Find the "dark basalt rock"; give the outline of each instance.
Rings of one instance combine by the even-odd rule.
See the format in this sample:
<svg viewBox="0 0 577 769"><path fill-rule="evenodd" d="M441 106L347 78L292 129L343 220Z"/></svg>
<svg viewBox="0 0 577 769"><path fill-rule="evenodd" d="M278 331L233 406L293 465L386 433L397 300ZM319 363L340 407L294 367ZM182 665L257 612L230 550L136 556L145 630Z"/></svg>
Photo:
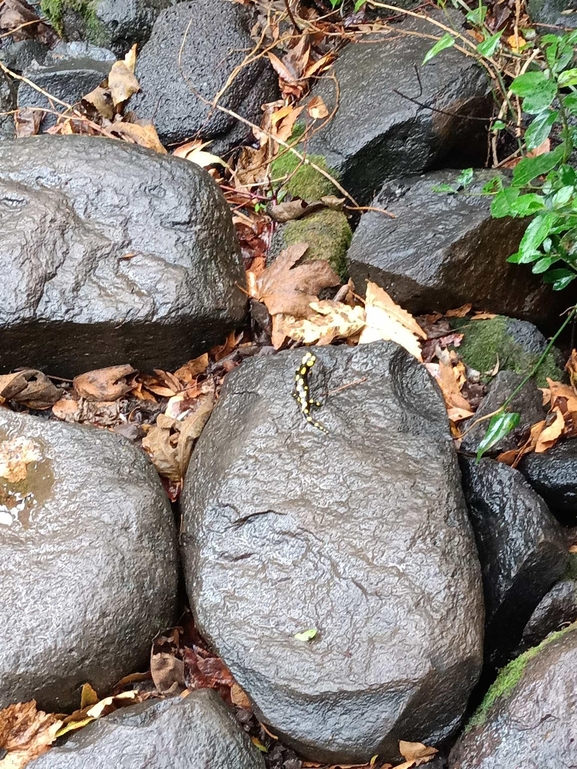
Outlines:
<svg viewBox="0 0 577 769"><path fill-rule="evenodd" d="M63 746L52 748L49 752L29 764L31 769L164 769L264 769L264 760L243 732L233 715L213 690L204 689L191 692L186 698L171 698L163 700L148 700L138 705L122 709L91 724L72 735Z"/></svg>
<svg viewBox="0 0 577 769"><path fill-rule="evenodd" d="M396 302L414 314L431 311L443 311L469 303L491 312L520 317L535 323L558 321L559 302L552 301L550 289L528 269L507 263L507 257L516 251L528 222L522 219L493 219L490 212L491 198L461 193L454 195L434 191L441 184L455 184L456 171L440 171L420 176L398 179L385 184L370 206L387 210L396 215L394 219L373 210L363 214L347 255L349 273L359 291L364 292L367 279L375 282L389 292ZM494 176L493 172L477 171L471 191L478 192L483 183Z"/></svg>
<svg viewBox="0 0 577 769"><path fill-rule="evenodd" d="M570 562L562 578L544 597L531 616L523 632L519 651L523 651L543 641L550 633L558 631L570 624L577 621L577 553L570 555Z"/></svg>
<svg viewBox="0 0 577 769"><path fill-rule="evenodd" d="M0 72L0 113L10 113L16 108L16 90L13 84L3 72ZM15 126L12 114L0 115L0 142L4 140L14 138L15 134Z"/></svg>
<svg viewBox="0 0 577 769"><path fill-rule="evenodd" d="M306 423L291 395L295 371L303 356L301 349L251 360L228 376L218 404L195 449L186 479L183 501L183 544L187 590L199 628L252 699L258 716L290 745L312 760L331 763L367 762L377 752L382 760L397 759L399 738L435 744L456 729L479 674L482 660L483 604L479 565L460 485L460 475L441 395L424 368L402 349L391 343L374 343L355 347L319 347L311 381L314 394L326 401L315 417L330 431L326 434ZM295 638L295 634L314 627L318 633L310 643Z"/></svg>
<svg viewBox="0 0 577 769"><path fill-rule="evenodd" d="M367 204L386 179L423 172L448 160L453 167L483 166L486 158L486 121L468 118L488 118L491 114L492 100L486 75L475 62L456 51L444 51L425 66L421 66L424 56L431 47L430 32L438 30L425 20L407 18L390 32L388 37L379 36L376 41L346 46L333 68L339 84L338 109L331 121L307 142L307 152L325 157L329 166L337 172L345 188L362 204ZM321 96L331 113L336 105L335 81L327 77L312 90L312 96ZM453 19L458 26L462 16L455 11Z"/></svg>
<svg viewBox="0 0 577 769"><path fill-rule="evenodd" d="M527 4L529 13L533 22L543 25L548 25L573 28L577 27L577 2L574 0L528 0ZM554 34L561 34L563 30L555 30Z"/></svg>
<svg viewBox="0 0 577 769"><path fill-rule="evenodd" d="M6 441L14 441L11 453L24 453L22 442L32 446L36 460L27 465L27 477L17 483L0 478L0 555L3 597L0 606L0 621L6 637L0 648L0 707L34 698L41 708L58 712L79 706L81 685L88 681L103 697L121 677L146 666L153 636L174 621L178 575L176 536L173 514L156 472L142 451L105 430L51 421L0 409L0 452L6 451Z"/></svg>
<svg viewBox="0 0 577 769"><path fill-rule="evenodd" d="M209 151L219 154L225 153L251 135L251 129L230 116L206 103L212 102L225 86L229 77L255 45L249 33L255 21L246 7L225 0L195 0L191 2L181 2L161 13L154 26L149 42L143 48L137 60L136 75L142 91L133 97L130 104L140 118L153 120L162 141L168 145L195 136L213 140ZM276 76L266 59L262 57L241 68L219 100L220 105L259 125L262 117L261 105L276 98Z"/></svg>
<svg viewBox="0 0 577 769"><path fill-rule="evenodd" d="M0 48L0 60L8 69L19 74L30 67L35 61L37 65L42 65L48 52L48 47L39 41L31 39L27 39L6 45Z"/></svg>
<svg viewBox="0 0 577 769"><path fill-rule="evenodd" d="M567 544L560 525L550 513L542 499L536 494L518 471L491 459L482 459L479 464L462 456L463 485L479 553L482 568L486 611L486 627L485 644L487 661L494 667L502 666L519 641L524 627L535 607L564 571L568 562Z"/></svg>
<svg viewBox="0 0 577 769"><path fill-rule="evenodd" d="M229 209L217 186L203 170L187 161L112 140L78 136L40 136L0 145L0 262L3 278L0 288L0 368L9 369L20 366L49 367L50 373L67 377L94 368L129 362L137 368L173 368L219 341L244 317L245 297L239 287L244 285L244 271Z"/></svg>
<svg viewBox="0 0 577 769"><path fill-rule="evenodd" d="M519 468L536 491L544 498L552 512L564 525L577 525L577 440L570 439L558 444L546 452L537 454L532 453L523 458Z"/></svg>
<svg viewBox="0 0 577 769"><path fill-rule="evenodd" d="M40 66L33 62L32 66L24 71L23 75L37 86L58 99L73 106L78 104L82 98L96 88L107 77L114 62L114 56L107 60L84 57L53 59L48 55L45 66ZM58 117L57 113L64 113L68 108L44 95L23 81L19 86L17 100L19 109L28 108L45 109L46 113L42 120L41 127L42 132L56 124Z"/></svg>
<svg viewBox="0 0 577 769"><path fill-rule="evenodd" d="M453 769L548 769L577 766L577 741L575 737L575 709L577 705L577 626L573 625L568 630L549 637L545 643L528 651L503 670L477 713L451 753L449 767Z"/></svg>

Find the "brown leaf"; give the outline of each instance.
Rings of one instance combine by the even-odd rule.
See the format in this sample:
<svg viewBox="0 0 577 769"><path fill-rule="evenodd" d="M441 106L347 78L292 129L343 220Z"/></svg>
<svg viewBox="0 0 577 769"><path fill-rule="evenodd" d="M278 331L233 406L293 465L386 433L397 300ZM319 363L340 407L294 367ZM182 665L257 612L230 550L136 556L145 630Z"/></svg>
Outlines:
<svg viewBox="0 0 577 769"><path fill-rule="evenodd" d="M10 483L17 483L26 479L27 475L27 466L32 463L40 461L42 457L41 449L35 442L21 435L11 439L0 442L0 478L2 478Z"/></svg>
<svg viewBox="0 0 577 769"><path fill-rule="evenodd" d="M139 145L153 150L161 154L167 154L167 151L161 143L156 130L152 124L130 123L121 121L112 125L110 130L129 140Z"/></svg>
<svg viewBox="0 0 577 769"><path fill-rule="evenodd" d="M535 446L535 453L543 453L554 446L559 438L563 433L565 426L564 416L558 407L555 407L552 412L554 418L541 432ZM550 422L548 417L547 422Z"/></svg>
<svg viewBox="0 0 577 769"><path fill-rule="evenodd" d="M205 372L209 363L209 357L207 353L205 353L200 356L188 362L174 372L174 377L186 386L199 375Z"/></svg>
<svg viewBox="0 0 577 769"><path fill-rule="evenodd" d="M365 310L359 306L351 307L345 304L328 300L311 303L311 309L316 313L309 318L297 318L293 316L281 314L273 315L273 337L282 343L287 336L306 345L319 344L330 344L334 339L351 337L358 333L365 325Z"/></svg>
<svg viewBox="0 0 577 769"><path fill-rule="evenodd" d="M577 393L577 350L573 349L570 357L565 367L569 375L571 385L575 393Z"/></svg>
<svg viewBox="0 0 577 769"><path fill-rule="evenodd" d="M282 80L290 84L296 85L299 79L297 75L293 72L273 53L269 51L268 57L273 67Z"/></svg>
<svg viewBox="0 0 577 769"><path fill-rule="evenodd" d="M391 297L381 288L368 280L367 286L365 310L366 314L366 325L360 336L359 343L368 343L381 339L393 341L402 346L416 358L422 360L421 350L418 338L426 339L427 335L412 316L393 301Z"/></svg>
<svg viewBox="0 0 577 769"><path fill-rule="evenodd" d="M312 119L322 119L326 118L330 114L321 96L316 96L311 98L307 105L307 111L309 115Z"/></svg>
<svg viewBox="0 0 577 769"><path fill-rule="evenodd" d="M461 318L465 316L470 312L472 308L472 304L468 303L470 304L465 304L458 308L457 309L449 310L445 313L445 317L452 317Z"/></svg>
<svg viewBox="0 0 577 769"><path fill-rule="evenodd" d="M24 369L18 372L0 376L0 399L15 401L31 409L42 410L50 408L61 397L62 393L43 372L33 369Z"/></svg>
<svg viewBox="0 0 577 769"><path fill-rule="evenodd" d="M266 305L271 315L282 313L302 317L307 317L313 314L309 304L318 299L318 293L324 288L337 285L341 282L327 261L321 260L305 263L295 267L308 248L308 243L299 243L285 249L251 286L249 280L249 290L254 289L253 297Z"/></svg>
<svg viewBox="0 0 577 769"><path fill-rule="evenodd" d="M83 411L81 402L70 395L67 394L55 403L52 407L52 412L57 418L67 422L77 422L81 420Z"/></svg>
<svg viewBox="0 0 577 769"><path fill-rule="evenodd" d="M234 682L231 687L231 700L233 704L239 707L246 709L251 709L252 705L246 693L238 683Z"/></svg>
<svg viewBox="0 0 577 769"><path fill-rule="evenodd" d="M17 110L14 117L16 137L22 138L39 134L41 124L45 114L42 110L27 108L22 108Z"/></svg>
<svg viewBox="0 0 577 769"><path fill-rule="evenodd" d="M39 17L33 7L25 0L4 0L0 5L0 30L4 32L12 32L23 25L27 25L18 31L19 35L14 36L14 40L21 39L33 36Z"/></svg>
<svg viewBox="0 0 577 769"><path fill-rule="evenodd" d="M132 59L131 52L127 53L128 64L126 60L117 61L113 64L108 76L108 85L111 95L112 101L115 107L127 101L132 95L140 90L139 84L130 65Z"/></svg>
<svg viewBox="0 0 577 769"><path fill-rule="evenodd" d="M137 372L130 364L123 364L87 372L74 378L73 387L79 396L89 401L113 401L122 397L131 389L132 385L127 383L125 378Z"/></svg>
<svg viewBox="0 0 577 769"><path fill-rule="evenodd" d="M418 767L431 761L438 752L437 748L428 747L421 743L415 742L408 742L401 740L399 743L399 751L406 760L404 764L399 765L396 769L412 769L412 767Z"/></svg>
<svg viewBox="0 0 577 769"><path fill-rule="evenodd" d="M37 709L35 700L29 702L14 704L0 711L0 749L7 751L7 755L0 761L1 769L23 769L27 764L47 751L54 741L62 722L55 714L47 714Z"/></svg>
<svg viewBox="0 0 577 769"><path fill-rule="evenodd" d="M99 86L83 97L83 101L91 104L100 115L111 121L115 113L114 107L109 89Z"/></svg>

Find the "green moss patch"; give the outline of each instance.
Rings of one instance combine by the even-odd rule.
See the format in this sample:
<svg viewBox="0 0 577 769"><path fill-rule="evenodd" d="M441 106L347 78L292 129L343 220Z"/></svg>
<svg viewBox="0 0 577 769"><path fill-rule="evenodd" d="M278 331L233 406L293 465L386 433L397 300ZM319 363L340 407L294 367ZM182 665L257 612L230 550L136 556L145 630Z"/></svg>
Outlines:
<svg viewBox="0 0 577 769"><path fill-rule="evenodd" d="M284 189L294 198L299 198L309 202L319 201L323 196L335 194L339 191L324 175L320 173L308 163L305 163L293 153L282 147L279 156L271 163L271 179L275 189ZM328 167L326 160L323 155L307 154L306 148L298 143L304 133L305 125L296 123L288 143L293 147L309 161L336 178L335 172Z"/></svg>
<svg viewBox="0 0 577 769"><path fill-rule="evenodd" d="M73 14L80 21L79 25L84 27L87 41L98 46L108 45L109 37L96 12L97 0L41 0L41 10L48 18L59 35L66 38L65 18L67 13Z"/></svg>
<svg viewBox="0 0 577 769"><path fill-rule="evenodd" d="M472 321L465 319L456 320L453 325L465 335L458 350L466 365L486 375L491 371L499 364L499 370L511 370L523 376L527 375L537 362L539 355L529 353L507 331L508 319L502 315L492 319L481 321ZM557 364L555 353L550 351L535 378L537 386L543 387L547 385L547 377L558 381L564 376Z"/></svg>
<svg viewBox="0 0 577 769"><path fill-rule="evenodd" d="M534 658L549 644L569 632L577 630L577 622L568 627L550 634L545 640L538 645L528 650L514 660L501 670L492 686L488 690L483 701L468 723L465 731L467 732L476 727L481 726L485 723L491 710L498 700L511 694L521 680L529 661Z"/></svg>
<svg viewBox="0 0 577 769"><path fill-rule="evenodd" d="M283 237L285 247L304 242L308 243L309 247L305 257L307 261L323 259L327 260L342 280L346 282L346 254L352 238L352 232L346 217L342 212L329 209L324 209L305 218L287 223L283 229Z"/></svg>

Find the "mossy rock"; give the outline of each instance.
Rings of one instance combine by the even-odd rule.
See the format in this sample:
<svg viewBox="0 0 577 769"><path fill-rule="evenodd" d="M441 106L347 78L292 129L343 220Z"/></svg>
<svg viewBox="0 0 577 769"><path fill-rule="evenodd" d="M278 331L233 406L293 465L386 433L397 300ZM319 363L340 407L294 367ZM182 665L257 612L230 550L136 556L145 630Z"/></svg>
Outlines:
<svg viewBox="0 0 577 769"><path fill-rule="evenodd" d="M308 163L305 163L293 153L285 148L281 148L279 155L271 164L271 176L273 188L286 190L293 198L299 198L308 202L318 201L324 196L338 193L337 189L331 182ZM307 154L305 145L299 145L299 140L304 132L304 125L297 123L288 142L309 161L336 178L336 172L328 167L325 157L321 155Z"/></svg>
<svg viewBox="0 0 577 769"><path fill-rule="evenodd" d="M577 622L559 631L551 633L547 638L538 645L529 649L507 665L500 671L495 681L487 692L481 704L467 724L465 732L482 725L486 722L491 710L498 701L512 693L521 680L529 661L536 657L547 645L563 636L569 632L577 632Z"/></svg>
<svg viewBox="0 0 577 769"><path fill-rule="evenodd" d="M102 46L110 45L110 37L105 27L97 15L97 0L41 0L41 9L61 37L68 37L65 28L71 25L80 32L72 37L84 38L93 45Z"/></svg>
<svg viewBox="0 0 577 769"><path fill-rule="evenodd" d="M453 320L452 325L465 335L457 351L466 365L480 372L487 382L490 378L490 372L498 365L498 371L511 370L522 376L526 376L533 368L547 345L545 337L530 323L502 316L497 316L493 319L474 321L465 318ZM535 378L537 386L546 386L548 377L557 381L564 378L559 353L555 348L548 353Z"/></svg>
<svg viewBox="0 0 577 769"><path fill-rule="evenodd" d="M305 255L305 261L326 259L344 283L347 279L346 262L346 254L352 238L352 231L344 213L330 209L324 209L299 220L289 222L278 230L278 234L275 238L275 246L279 250L298 243L305 242L309 244L309 248Z"/></svg>

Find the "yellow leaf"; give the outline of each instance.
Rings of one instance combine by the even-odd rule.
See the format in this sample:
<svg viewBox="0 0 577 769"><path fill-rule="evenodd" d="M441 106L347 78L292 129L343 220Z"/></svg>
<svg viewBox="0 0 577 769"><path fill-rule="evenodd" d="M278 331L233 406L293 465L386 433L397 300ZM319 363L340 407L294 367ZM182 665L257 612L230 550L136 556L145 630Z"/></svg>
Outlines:
<svg viewBox="0 0 577 769"><path fill-rule="evenodd" d="M108 77L108 84L114 106L124 103L135 93L140 90L139 84L133 72L124 61L118 61L113 64Z"/></svg>
<svg viewBox="0 0 577 769"><path fill-rule="evenodd" d="M309 318L296 318L290 315L276 316L279 320L285 335L294 340L309 345L317 343L322 344L329 344L336 338L348 338L358 333L365 326L365 311L361 306L354 307L330 300L311 302L310 306L317 314Z"/></svg>
<svg viewBox="0 0 577 769"><path fill-rule="evenodd" d="M554 445L563 433L565 426L564 416L557 406L553 410L555 417L554 421L548 426L544 428L539 436L535 449L535 453L542 453L546 451Z"/></svg>
<svg viewBox="0 0 577 769"><path fill-rule="evenodd" d="M213 165L221 165L228 168L228 164L218 156L204 151L204 147L208 146L212 142L203 142L196 140L182 145L175 150L173 154L178 157L186 159L204 168Z"/></svg>
<svg viewBox="0 0 577 769"><path fill-rule="evenodd" d="M419 338L426 339L426 334L411 315L394 302L386 292L374 283L368 281L367 288L365 309L366 315L366 325L360 336L359 343L369 343L381 339L393 341L400 345L420 361L422 360Z"/></svg>
<svg viewBox="0 0 577 769"><path fill-rule="evenodd" d="M137 44L134 44L125 56L124 58L124 62L126 66L131 72L135 72L136 61L137 49Z"/></svg>
<svg viewBox="0 0 577 769"><path fill-rule="evenodd" d="M167 154L167 151L161 143L155 128L152 124L147 124L143 125L135 123L118 122L113 125L110 130L122 136L131 140L138 145L143 146L156 151L161 154Z"/></svg>

